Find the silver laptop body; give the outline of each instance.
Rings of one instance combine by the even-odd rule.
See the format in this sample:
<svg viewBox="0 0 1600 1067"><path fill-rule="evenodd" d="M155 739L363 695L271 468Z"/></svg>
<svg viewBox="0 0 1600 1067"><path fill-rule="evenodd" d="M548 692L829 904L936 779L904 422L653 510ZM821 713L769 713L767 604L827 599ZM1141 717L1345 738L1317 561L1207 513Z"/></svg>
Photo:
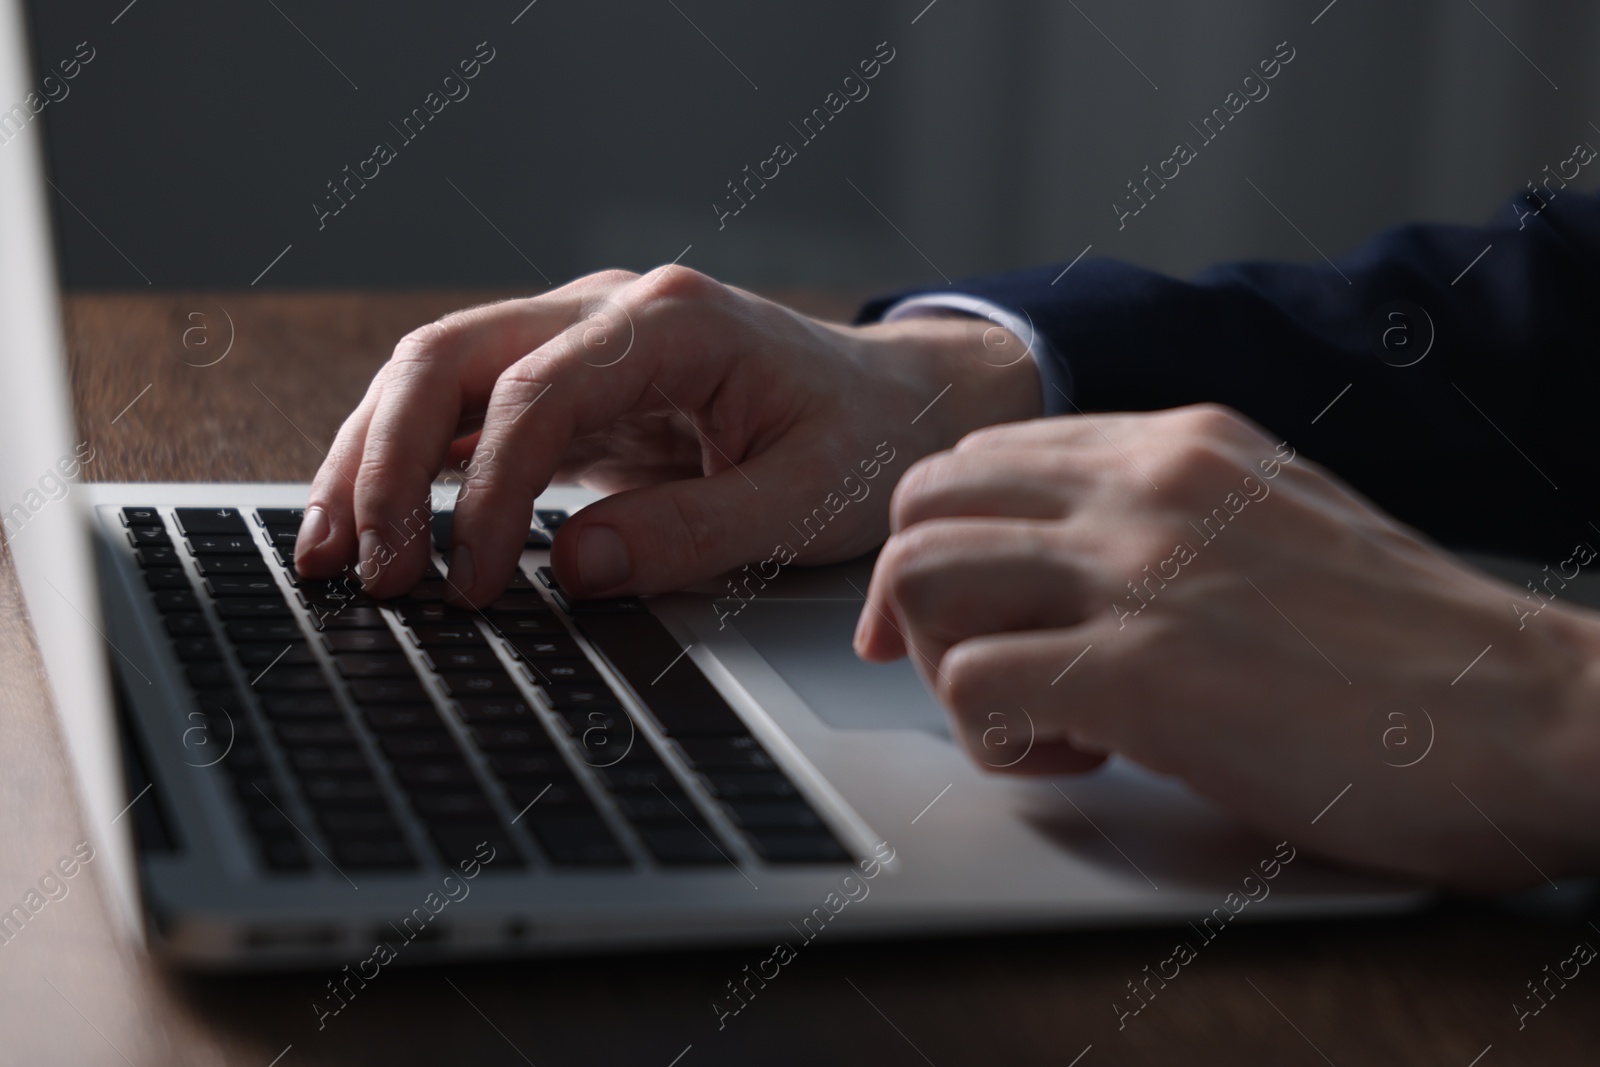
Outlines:
<svg viewBox="0 0 1600 1067"><path fill-rule="evenodd" d="M549 528L595 497L579 488L554 487L539 500L516 589L482 613L446 613L435 578L400 606L365 604L357 587L298 582L282 558L307 486L271 484L94 484L94 446L73 426L54 277L39 120L7 126L0 154L0 510L80 790L96 871L130 934L180 965L235 969L322 964L366 967L452 958L745 942L790 955L816 940L1134 923L1227 921L1387 911L1416 904L1419 894L1325 868L1245 829L1180 786L1118 760L1084 778L1024 780L981 768L952 743L944 717L907 664L865 665L849 645L871 563L784 572L734 601L704 591L589 607L569 603L543 572ZM6 3L0 21L0 101L24 100L30 88L20 3ZM1021 712L1008 714L990 752L996 770L1025 753L1033 726ZM448 537L426 516L410 536ZM438 485L433 507L448 514L452 487Z"/></svg>

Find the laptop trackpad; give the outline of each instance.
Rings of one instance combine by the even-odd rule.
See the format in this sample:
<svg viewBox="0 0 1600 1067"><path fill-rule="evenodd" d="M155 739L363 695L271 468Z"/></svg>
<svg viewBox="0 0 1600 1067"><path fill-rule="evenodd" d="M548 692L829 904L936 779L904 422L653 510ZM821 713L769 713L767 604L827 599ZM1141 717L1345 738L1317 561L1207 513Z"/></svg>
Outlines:
<svg viewBox="0 0 1600 1067"><path fill-rule="evenodd" d="M949 739L947 715L930 695L907 659L881 665L865 663L855 656L851 644L862 603L859 599L787 600L772 598L746 603L731 624L825 723L838 730L916 729Z"/></svg>

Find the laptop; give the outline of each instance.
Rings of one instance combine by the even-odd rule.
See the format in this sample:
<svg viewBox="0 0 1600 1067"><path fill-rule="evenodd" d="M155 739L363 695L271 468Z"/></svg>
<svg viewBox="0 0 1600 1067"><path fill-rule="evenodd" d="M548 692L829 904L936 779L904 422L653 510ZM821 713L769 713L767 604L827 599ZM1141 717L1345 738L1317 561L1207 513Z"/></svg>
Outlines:
<svg viewBox="0 0 1600 1067"><path fill-rule="evenodd" d="M433 568L407 596L376 603L353 580L306 581L291 566L305 484L94 484L95 450L115 447L105 435L73 425L38 122L13 111L0 119L0 353L0 515L79 788L93 869L128 934L177 966L234 970L750 943L798 950L817 940L1154 923L1378 913L1416 905L1417 891L1318 866L1288 844L1263 839L1173 782L1116 759L1090 776L1038 781L995 773L1026 754L1033 728L1023 709L1001 709L985 769L954 744L946 718L907 664L868 665L853 657L850 642L872 561L783 573L731 603L725 583L653 598L585 602L568 598L548 570L550 537L595 495L576 487L552 487L536 504L516 581L482 612L445 606L453 486L442 482L409 534L434 543ZM0 102L25 99L31 87L20 3L0 12ZM1242 884L1275 873L1268 892L1236 909Z"/></svg>

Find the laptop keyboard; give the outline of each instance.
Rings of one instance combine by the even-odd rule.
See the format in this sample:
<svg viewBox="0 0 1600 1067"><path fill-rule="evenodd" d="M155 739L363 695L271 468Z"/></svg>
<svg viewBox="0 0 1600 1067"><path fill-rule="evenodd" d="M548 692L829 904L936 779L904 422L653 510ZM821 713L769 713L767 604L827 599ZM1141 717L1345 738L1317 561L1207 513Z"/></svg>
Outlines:
<svg viewBox="0 0 1600 1067"><path fill-rule="evenodd" d="M126 507L120 514L154 603L198 702L203 744L185 744L190 757L219 755L265 868L286 875L310 873L319 854L338 869L406 871L436 862L452 866L490 844L493 871L548 867L626 871L647 863L671 867L737 865L749 856L779 864L845 862L849 856L798 789L662 624L636 599L568 599L545 566L532 578L519 570L505 594L480 612L447 606L450 585L435 564L408 595L379 603L348 581L302 579L291 564L301 510ZM648 710L665 744L643 732L596 660L573 634L584 637ZM541 510L528 547L545 547L566 513ZM451 515L441 511L432 524L437 547L448 544Z"/></svg>

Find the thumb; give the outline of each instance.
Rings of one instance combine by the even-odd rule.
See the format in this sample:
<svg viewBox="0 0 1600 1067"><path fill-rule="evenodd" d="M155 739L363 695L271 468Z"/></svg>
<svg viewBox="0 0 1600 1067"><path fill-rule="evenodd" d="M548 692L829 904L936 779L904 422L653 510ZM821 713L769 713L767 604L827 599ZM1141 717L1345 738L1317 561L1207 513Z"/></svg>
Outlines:
<svg viewBox="0 0 1600 1067"><path fill-rule="evenodd" d="M795 487L793 459L773 461L771 451L755 459L708 476L660 483L616 493L583 509L562 525L552 547L552 564L562 587L582 597L609 597L662 592L683 588L754 561L772 559L785 566L810 542L789 522L806 515ZM808 526L815 537L817 523Z"/></svg>

